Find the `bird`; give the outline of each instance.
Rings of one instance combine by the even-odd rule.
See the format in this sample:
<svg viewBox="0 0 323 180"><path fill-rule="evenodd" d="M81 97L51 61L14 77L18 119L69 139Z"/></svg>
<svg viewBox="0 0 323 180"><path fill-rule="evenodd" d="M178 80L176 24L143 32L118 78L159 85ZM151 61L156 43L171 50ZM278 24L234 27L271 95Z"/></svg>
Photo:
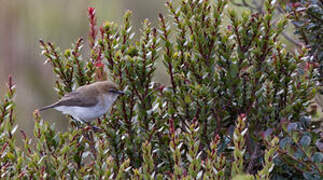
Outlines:
<svg viewBox="0 0 323 180"><path fill-rule="evenodd" d="M50 109L54 109L68 115L72 116L73 119L78 121L82 124L86 123L87 124L107 113L110 108L119 95L123 95L124 93L123 91L119 90L117 85L111 81L105 80L107 81L101 81L79 87L75 90L71 92L64 95L61 99L54 103L50 105L38 109L38 111L42 111Z"/></svg>

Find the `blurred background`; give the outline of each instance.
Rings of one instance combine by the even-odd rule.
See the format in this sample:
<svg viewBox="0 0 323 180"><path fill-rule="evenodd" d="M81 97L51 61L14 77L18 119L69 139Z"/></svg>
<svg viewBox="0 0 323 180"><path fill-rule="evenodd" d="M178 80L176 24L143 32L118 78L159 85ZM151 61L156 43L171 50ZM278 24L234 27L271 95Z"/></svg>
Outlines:
<svg viewBox="0 0 323 180"><path fill-rule="evenodd" d="M53 42L63 50L70 47L80 36L86 40L88 36L88 24L87 7L96 7L97 26L101 25L105 21L113 21L121 25L124 12L128 9L133 10L132 22L134 26L133 29L138 33L144 19L148 18L155 25L157 21L157 14L165 12L164 4L166 0L94 0L96 1L82 0L75 1L69 0L30 0L26 1L16 0L0 0L0 97L2 98L7 89L5 85L9 74L13 76L17 89L16 99L17 109L17 120L20 128L25 130L30 136L32 134L33 126L32 112L37 108L51 103L57 100L57 96L54 88L55 77L51 69L49 64L44 64L45 58L40 55L39 39ZM42 113L42 117L48 121L55 123L58 130L65 130L68 123L67 119L59 113L54 110L50 110ZM86 43L85 49L88 47ZM87 59L87 56L82 57Z"/></svg>

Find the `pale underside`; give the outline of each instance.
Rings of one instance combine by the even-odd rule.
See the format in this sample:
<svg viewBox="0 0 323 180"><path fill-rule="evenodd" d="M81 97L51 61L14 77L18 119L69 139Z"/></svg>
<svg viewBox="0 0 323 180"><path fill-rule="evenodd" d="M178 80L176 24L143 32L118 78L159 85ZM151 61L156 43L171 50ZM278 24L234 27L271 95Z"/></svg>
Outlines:
<svg viewBox="0 0 323 180"><path fill-rule="evenodd" d="M55 109L62 112L63 114L67 114L72 116L75 119L82 122L89 122L98 118L103 115L108 111L115 100L116 100L117 96L118 95L113 95L111 96L103 96L103 98L99 100L97 104L94 106L87 107L73 106L60 106L53 108Z"/></svg>

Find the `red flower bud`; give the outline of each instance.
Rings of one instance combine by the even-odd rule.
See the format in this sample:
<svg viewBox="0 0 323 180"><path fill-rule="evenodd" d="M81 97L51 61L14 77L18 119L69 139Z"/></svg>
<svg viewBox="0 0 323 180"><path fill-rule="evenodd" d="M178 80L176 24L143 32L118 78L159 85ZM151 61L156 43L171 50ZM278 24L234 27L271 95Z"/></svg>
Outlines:
<svg viewBox="0 0 323 180"><path fill-rule="evenodd" d="M90 27L89 38L90 47L93 48L94 46L95 41L97 33L96 25L95 8L91 7L88 7L88 14Z"/></svg>
<svg viewBox="0 0 323 180"><path fill-rule="evenodd" d="M301 6L301 3L297 2L293 3L292 2L292 6L293 8L297 8Z"/></svg>
<svg viewBox="0 0 323 180"><path fill-rule="evenodd" d="M99 62L96 62L95 66L99 68L104 66L102 62L101 61L97 61Z"/></svg>
<svg viewBox="0 0 323 180"><path fill-rule="evenodd" d="M95 12L95 8L93 7L88 7L88 13L90 14L94 14Z"/></svg>
<svg viewBox="0 0 323 180"><path fill-rule="evenodd" d="M241 119L245 118L247 116L245 115L247 114L243 113L241 114L240 115Z"/></svg>

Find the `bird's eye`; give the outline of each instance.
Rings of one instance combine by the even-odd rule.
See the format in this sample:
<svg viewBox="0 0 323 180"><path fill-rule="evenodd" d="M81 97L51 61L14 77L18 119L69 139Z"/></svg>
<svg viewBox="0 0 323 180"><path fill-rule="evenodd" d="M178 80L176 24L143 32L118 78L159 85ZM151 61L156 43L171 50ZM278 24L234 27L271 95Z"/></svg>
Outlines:
<svg viewBox="0 0 323 180"><path fill-rule="evenodd" d="M109 92L114 93L118 92L117 91L116 89L112 89L110 90L109 91Z"/></svg>

